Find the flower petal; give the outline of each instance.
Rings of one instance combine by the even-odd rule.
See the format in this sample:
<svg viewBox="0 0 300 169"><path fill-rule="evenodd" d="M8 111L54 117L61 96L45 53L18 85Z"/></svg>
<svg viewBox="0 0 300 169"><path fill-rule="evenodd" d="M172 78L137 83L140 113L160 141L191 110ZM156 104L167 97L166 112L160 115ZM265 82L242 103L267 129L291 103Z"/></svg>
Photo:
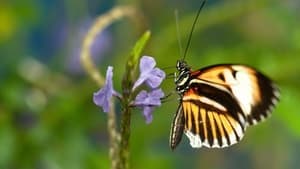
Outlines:
<svg viewBox="0 0 300 169"><path fill-rule="evenodd" d="M112 93L113 90L112 78L113 76L113 67L112 66L108 66L106 74L106 85Z"/></svg>
<svg viewBox="0 0 300 169"><path fill-rule="evenodd" d="M145 90L143 90L136 96L135 101L135 105L144 105L146 100L147 104L148 102L147 100L148 94Z"/></svg>
<svg viewBox="0 0 300 169"><path fill-rule="evenodd" d="M165 77L166 76L164 72L158 68L156 68L151 71L151 76L149 76L149 77L146 81L146 83L149 87L153 89L158 87L161 83Z"/></svg>
<svg viewBox="0 0 300 169"><path fill-rule="evenodd" d="M107 91L106 88L103 88L98 91L99 92L94 93L94 95L93 100L96 105L100 107L102 107L104 113L105 112L109 112L109 99L112 97L109 97L108 93L107 95Z"/></svg>
<svg viewBox="0 0 300 169"><path fill-rule="evenodd" d="M141 91L136 97L134 103L135 106L141 106L139 107L148 106L160 106L161 104L161 100L160 100L164 95L163 91L160 89L156 89L148 93L144 90Z"/></svg>
<svg viewBox="0 0 300 169"><path fill-rule="evenodd" d="M155 58L153 58L149 56L143 56L140 60L140 70L141 74L143 72L148 72L153 71L151 70L155 67L156 63L154 59Z"/></svg>
<svg viewBox="0 0 300 169"><path fill-rule="evenodd" d="M152 120L152 112L155 107L161 105L161 99L164 95L163 91L160 89L155 89L148 93L147 91L143 90L137 95L133 104L138 107L141 107L143 110L143 114L146 120L146 123L149 124Z"/></svg>
<svg viewBox="0 0 300 169"><path fill-rule="evenodd" d="M143 108L143 114L145 118L147 124L151 123L153 119L152 113L154 108L154 107L147 106Z"/></svg>
<svg viewBox="0 0 300 169"><path fill-rule="evenodd" d="M100 90L95 93L94 92L93 100L96 105L102 108L104 112L109 112L110 104L110 100L114 92L115 92L113 88L112 82L113 72L112 73L113 67L109 66L106 73L106 81L104 86Z"/></svg>
<svg viewBox="0 0 300 169"><path fill-rule="evenodd" d="M149 93L149 98L151 98L151 105L158 106L162 105L161 104L161 98L164 97L164 94L162 90L161 89L157 89L152 91Z"/></svg>
<svg viewBox="0 0 300 169"><path fill-rule="evenodd" d="M148 76L140 74L140 76L136 82L134 83L132 91L133 90L135 89L143 83L144 83L144 82L148 77Z"/></svg>

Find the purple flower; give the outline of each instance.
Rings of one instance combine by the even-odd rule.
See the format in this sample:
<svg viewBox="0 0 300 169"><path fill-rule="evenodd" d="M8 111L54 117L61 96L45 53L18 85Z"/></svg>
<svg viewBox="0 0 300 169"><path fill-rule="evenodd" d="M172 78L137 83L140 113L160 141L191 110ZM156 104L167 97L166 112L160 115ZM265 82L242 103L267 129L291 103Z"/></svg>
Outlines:
<svg viewBox="0 0 300 169"><path fill-rule="evenodd" d="M152 57L145 56L141 58L140 65L141 75L135 83L133 89L145 82L151 88L150 92L143 90L137 95L134 101L132 101L130 106L138 107L143 109L143 114L148 124L152 122L152 113L154 108L161 105L161 98L165 96L162 90L157 88L165 77L165 73L161 70L159 68L155 68L156 63ZM104 87L95 93L94 94L93 100L96 105L102 108L104 112L109 112L110 108L110 103L112 96L116 96L122 99L122 96L113 89L113 84L112 80L113 74L113 67L109 66L106 73L106 79Z"/></svg>
<svg viewBox="0 0 300 169"><path fill-rule="evenodd" d="M143 83L145 82L149 87L153 89L158 87L161 83L164 78L165 78L165 74L161 69L157 68L155 68L156 63L154 59L155 58L153 58L149 56L143 56L140 61L140 75L136 82L134 83L133 90L135 89Z"/></svg>
<svg viewBox="0 0 300 169"><path fill-rule="evenodd" d="M160 97L161 99L164 95L164 94L161 89L155 89L148 93L147 91L143 90L137 95L135 101L135 105L140 106L160 106L161 104Z"/></svg>
<svg viewBox="0 0 300 169"><path fill-rule="evenodd" d="M113 67L109 66L107 69L106 76L106 81L104 87L99 90L98 92L94 93L93 100L96 105L102 108L104 112L109 112L110 106L110 101L113 94L117 94L116 93L113 88L112 80L113 74L112 69L113 71Z"/></svg>
<svg viewBox="0 0 300 169"><path fill-rule="evenodd" d="M143 114L146 120L146 122L147 124L151 123L153 118L152 116L152 112L155 106L160 106L161 104L161 100L160 100L164 95L163 91L160 89L155 89L148 93L147 91L143 90L136 96L134 103L135 106L140 107L143 109Z"/></svg>

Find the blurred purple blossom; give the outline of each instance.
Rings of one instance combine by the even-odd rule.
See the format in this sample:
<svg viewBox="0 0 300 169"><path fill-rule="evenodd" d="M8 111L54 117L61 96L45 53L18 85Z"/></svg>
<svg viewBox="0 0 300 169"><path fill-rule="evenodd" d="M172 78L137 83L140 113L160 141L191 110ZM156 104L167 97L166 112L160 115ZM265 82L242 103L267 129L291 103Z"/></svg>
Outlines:
<svg viewBox="0 0 300 169"><path fill-rule="evenodd" d="M104 87L100 89L100 90L95 93L94 92L93 100L96 105L103 108L103 112L109 112L111 99L113 95L119 95L113 88L112 78L113 76L113 67L109 66L106 73L106 81Z"/></svg>
<svg viewBox="0 0 300 169"><path fill-rule="evenodd" d="M140 60L140 75L136 82L134 83L133 90L145 82L149 87L153 89L158 87L161 83L162 81L165 77L166 76L164 72L160 69L155 67L156 64L155 59L149 56L143 56Z"/></svg>
<svg viewBox="0 0 300 169"><path fill-rule="evenodd" d="M71 53L67 59L67 69L70 73L75 74L82 74L83 70L83 69L80 63L80 55L82 42L88 30L91 26L92 22L90 20L86 20L78 26L78 30L75 30L75 32L73 36L75 35L75 37L71 37L73 43L71 45ZM94 63L99 63L104 56L110 50L112 46L112 36L110 32L106 29L105 29L95 37L95 39L91 47L90 51L91 57Z"/></svg>
<svg viewBox="0 0 300 169"><path fill-rule="evenodd" d="M145 118L147 124L151 123L153 118L152 115L153 110L155 106L160 106L161 104L161 98L164 97L164 94L162 90L160 89L154 89L148 93L147 91L143 90L137 95L133 104L138 107L141 107L143 110L143 114Z"/></svg>

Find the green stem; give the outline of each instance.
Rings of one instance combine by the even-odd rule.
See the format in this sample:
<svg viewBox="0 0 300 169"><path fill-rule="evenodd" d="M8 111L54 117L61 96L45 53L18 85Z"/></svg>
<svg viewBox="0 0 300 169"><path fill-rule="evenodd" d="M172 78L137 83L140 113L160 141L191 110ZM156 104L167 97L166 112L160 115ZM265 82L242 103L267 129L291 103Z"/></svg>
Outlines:
<svg viewBox="0 0 300 169"><path fill-rule="evenodd" d="M123 169L129 169L129 157L130 153L129 146L130 130L131 114L131 110L129 106L125 106L122 113L121 126L121 134L120 151L120 168Z"/></svg>
<svg viewBox="0 0 300 169"><path fill-rule="evenodd" d="M131 115L130 102L131 93L132 83L132 73L133 69L129 63L128 61L125 71L122 81L122 89L123 93L122 94L123 98L122 103L122 111L121 122L120 135L121 137L119 149L120 165L120 169L129 169L129 152L130 152L129 148L130 128Z"/></svg>
<svg viewBox="0 0 300 169"><path fill-rule="evenodd" d="M122 107L121 128L120 130L121 134L121 138L119 150L120 162L120 167L123 169L129 169L129 144L130 132L131 110L131 102L134 96L135 96L134 91L132 91L133 83L133 79L134 79L137 67L138 61L140 58L141 52L143 49L150 36L150 32L146 31L136 43L134 47L130 57L127 61L125 72L123 76L122 83L122 92L123 90L122 97Z"/></svg>

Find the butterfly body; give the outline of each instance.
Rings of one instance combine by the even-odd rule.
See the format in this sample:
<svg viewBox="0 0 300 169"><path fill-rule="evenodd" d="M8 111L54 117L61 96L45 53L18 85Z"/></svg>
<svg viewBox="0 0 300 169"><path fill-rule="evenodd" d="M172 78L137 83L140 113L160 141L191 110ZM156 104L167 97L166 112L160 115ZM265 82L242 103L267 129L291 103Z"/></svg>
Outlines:
<svg viewBox="0 0 300 169"><path fill-rule="evenodd" d="M199 148L203 146L211 148L223 148L234 144L241 140L247 127L261 121L270 115L272 109L278 100L279 92L277 88L270 79L253 68L244 65L224 64L210 66L199 70L193 71L183 60L177 62L177 68L178 72L175 77L176 90L180 97L179 105L172 124L170 139L170 147L174 150L181 140L183 133L189 138L192 147Z"/></svg>

